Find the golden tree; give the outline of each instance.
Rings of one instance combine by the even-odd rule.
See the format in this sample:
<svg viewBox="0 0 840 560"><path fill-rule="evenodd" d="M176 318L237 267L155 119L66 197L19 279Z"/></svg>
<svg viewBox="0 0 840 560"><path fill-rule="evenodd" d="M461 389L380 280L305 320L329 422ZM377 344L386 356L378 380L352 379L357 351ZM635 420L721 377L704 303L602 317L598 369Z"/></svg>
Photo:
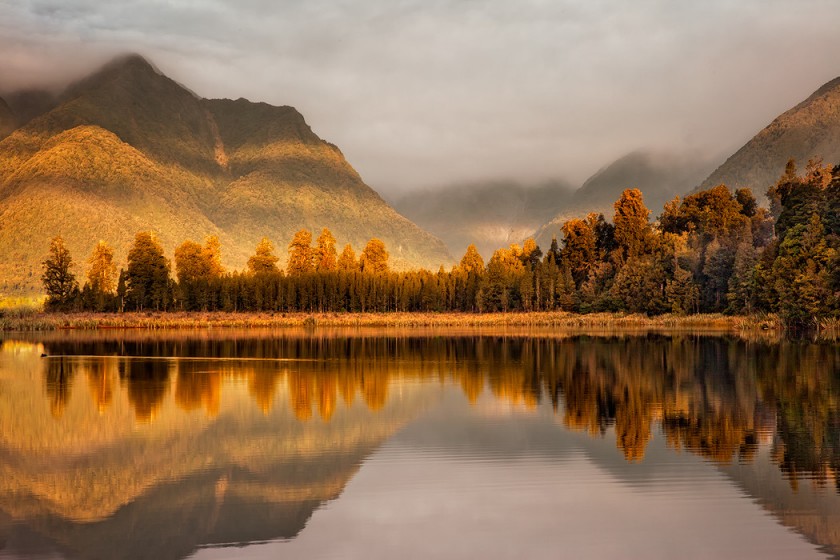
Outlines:
<svg viewBox="0 0 840 560"><path fill-rule="evenodd" d="M324 228L316 241L317 246L315 250L315 264L317 271L322 272L334 271L337 267L337 251L335 246L336 240L328 228Z"/></svg>
<svg viewBox="0 0 840 560"><path fill-rule="evenodd" d="M218 277L224 274L224 269L221 263L221 247L219 239L216 235L212 235L205 238L204 252L209 263L209 275L213 277Z"/></svg>
<svg viewBox="0 0 840 560"><path fill-rule="evenodd" d="M117 270L113 260L113 251L107 243L100 240L94 248L91 255L88 260L89 269L87 273L87 280L90 287L94 292L102 294L113 294L116 289Z"/></svg>
<svg viewBox="0 0 840 560"><path fill-rule="evenodd" d="M94 309L98 311L105 311L110 305L117 289L117 274L116 267L113 261L113 251L107 243L99 240L87 261L89 266L87 274L87 281L82 292L82 304L87 309Z"/></svg>
<svg viewBox="0 0 840 560"><path fill-rule="evenodd" d="M287 268L287 272L290 276L308 273L314 271L314 253L311 246L312 236L308 230L299 230L294 236L288 247L289 253Z"/></svg>
<svg viewBox="0 0 840 560"><path fill-rule="evenodd" d="M460 268L463 272L468 274L470 273L481 274L484 270L484 262L482 258L474 244L470 244L460 262Z"/></svg>
<svg viewBox="0 0 840 560"><path fill-rule="evenodd" d="M279 270L276 263L280 260L274 253L274 246L268 238L263 237L256 247L255 254L248 259L247 265L250 272L254 274L265 273L277 273Z"/></svg>
<svg viewBox="0 0 840 560"><path fill-rule="evenodd" d="M175 261L176 274L179 284L190 282L209 277L211 272L211 260L201 245L191 240L186 240L181 245L176 248L174 253Z"/></svg>
<svg viewBox="0 0 840 560"><path fill-rule="evenodd" d="M362 272L375 273L388 272L388 261L389 255L383 242L379 239L373 238L367 243L360 256L360 265Z"/></svg>
<svg viewBox="0 0 840 560"><path fill-rule="evenodd" d="M338 260L337 265L339 270L346 272L353 272L358 270L359 266L353 249L351 244L346 244Z"/></svg>

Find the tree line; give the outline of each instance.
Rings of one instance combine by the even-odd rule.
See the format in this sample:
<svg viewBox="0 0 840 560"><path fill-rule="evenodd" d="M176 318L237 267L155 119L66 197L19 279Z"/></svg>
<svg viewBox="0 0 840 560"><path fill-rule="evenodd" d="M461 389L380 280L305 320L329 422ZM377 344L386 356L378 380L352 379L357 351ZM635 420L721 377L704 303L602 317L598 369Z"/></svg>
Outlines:
<svg viewBox="0 0 840 560"><path fill-rule="evenodd" d="M717 312L736 314L775 312L794 324L840 315L840 166L828 166L815 158L800 175L792 159L777 183L767 191L770 208L761 208L749 188L732 191L724 184L668 202L654 222L638 188L625 190L615 204L612 222L600 213L564 222L561 241L555 237L545 252L531 239L496 250L486 264L473 245L452 269L391 271L387 249L379 239L371 239L358 257L349 243L338 254L335 237L325 227L313 244L311 232L299 230L288 245L288 265L281 270L271 240L262 239L243 271L224 271L219 240L211 235L201 244L188 239L174 250L174 269L152 232L138 233L128 254L126 267L117 272L112 249L101 240L90 254L85 282L81 289L72 271L73 259L59 236L52 240L42 278L50 310L120 311L139 310L325 312L453 311L476 312L561 310L579 312L613 311L651 314Z"/></svg>

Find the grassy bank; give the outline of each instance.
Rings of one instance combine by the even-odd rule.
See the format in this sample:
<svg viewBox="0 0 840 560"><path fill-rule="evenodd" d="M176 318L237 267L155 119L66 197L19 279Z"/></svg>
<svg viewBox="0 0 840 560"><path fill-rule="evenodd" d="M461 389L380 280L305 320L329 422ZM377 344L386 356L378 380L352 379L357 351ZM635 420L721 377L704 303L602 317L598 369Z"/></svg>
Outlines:
<svg viewBox="0 0 840 560"><path fill-rule="evenodd" d="M565 312L503 313L474 314L468 313L227 313L220 312L206 313L128 313L118 314L21 312L3 314L0 318L0 331L39 331L69 329L89 330L102 329L182 329L225 328L331 327L499 327L503 326L572 328L577 329L675 329L721 331L766 330L781 330L781 323L773 316L736 317L717 314L705 314L684 316L668 315L649 317L644 315L608 313L578 314Z"/></svg>

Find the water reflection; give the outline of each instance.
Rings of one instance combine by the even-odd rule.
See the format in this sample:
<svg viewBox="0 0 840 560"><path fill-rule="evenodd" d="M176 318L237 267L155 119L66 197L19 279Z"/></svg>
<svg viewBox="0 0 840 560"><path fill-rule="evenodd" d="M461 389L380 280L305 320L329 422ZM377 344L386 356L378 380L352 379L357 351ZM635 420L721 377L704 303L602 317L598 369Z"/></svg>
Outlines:
<svg viewBox="0 0 840 560"><path fill-rule="evenodd" d="M837 493L840 462L840 349L834 344L746 341L738 338L688 335L596 336L469 334L443 336L274 333L270 335L248 332L200 336L135 334L47 336L31 342L4 340L0 365L0 508L17 523L26 522L71 556L105 557L115 541L138 558L182 558L199 544L262 541L296 536L319 505L336 498L370 453L438 401L441 388L456 388L472 406L484 398L527 412L549 407L558 425L597 438L612 437L626 462L643 463L653 438L661 432L669 448L687 451L743 475L765 446L767 457L795 493L806 480L813 491ZM840 540L822 527L819 544L840 551ZM151 548L143 540L149 534L168 535L169 544Z"/></svg>
<svg viewBox="0 0 840 560"><path fill-rule="evenodd" d="M660 425L671 446L688 450L718 462L748 461L760 439L774 437L774 457L794 485L801 476L826 484L840 465L838 399L840 384L840 350L834 344L752 343L733 338L688 336L538 338L486 336L482 337L384 338L289 338L229 340L156 340L149 342L106 340L45 343L44 384L52 415L61 419L76 378L84 377L96 410L105 412L113 400L115 381L124 390L138 422L150 422L171 391L178 407L185 411L203 410L211 419L218 414L223 383L234 380L245 382L255 405L264 413L270 413L281 383L297 420L331 420L339 400L350 406L358 396L371 412L384 408L393 382L406 379L459 385L470 404L488 389L496 399L531 410L548 398L565 426L597 436L614 426L617 445L628 461L641 461L654 429Z"/></svg>

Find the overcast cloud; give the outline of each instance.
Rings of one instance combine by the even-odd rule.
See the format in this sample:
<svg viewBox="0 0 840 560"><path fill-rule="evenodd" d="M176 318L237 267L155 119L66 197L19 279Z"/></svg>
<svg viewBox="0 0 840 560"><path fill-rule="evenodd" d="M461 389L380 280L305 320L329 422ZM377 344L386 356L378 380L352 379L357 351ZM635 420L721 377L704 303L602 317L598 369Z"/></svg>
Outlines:
<svg viewBox="0 0 840 560"><path fill-rule="evenodd" d="M615 158L638 148L673 148L725 154L740 146L773 118L840 73L840 2L833 0L774 1L764 0L681 2L662 0L371 0L367 1L281 0L0 0L0 90L53 84L79 77L118 53L140 52L173 78L204 97L244 98L298 107L318 135L337 144L370 185L383 192L494 178L536 181L557 176L578 183Z"/></svg>

